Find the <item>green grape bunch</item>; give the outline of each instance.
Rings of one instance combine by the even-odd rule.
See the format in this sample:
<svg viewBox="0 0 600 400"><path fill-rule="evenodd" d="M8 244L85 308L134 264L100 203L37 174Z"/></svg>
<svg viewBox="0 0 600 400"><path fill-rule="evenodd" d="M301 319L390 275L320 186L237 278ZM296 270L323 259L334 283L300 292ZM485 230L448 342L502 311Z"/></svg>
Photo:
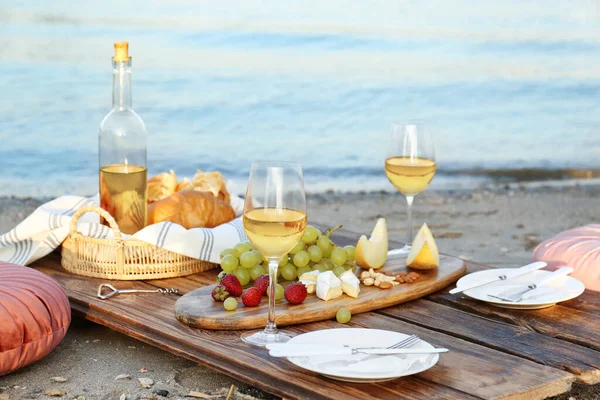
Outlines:
<svg viewBox="0 0 600 400"><path fill-rule="evenodd" d="M288 281L296 281L302 274L316 270L321 272L332 271L338 276L348 270L356 271L355 258L355 246L339 247L330 238L331 234L342 226L341 225L322 232L315 227L308 225L301 239L291 251L279 260L278 278ZM233 248L224 249L220 254L222 274L234 274L243 286L247 286L260 276L269 273L267 260L249 241L236 244Z"/></svg>

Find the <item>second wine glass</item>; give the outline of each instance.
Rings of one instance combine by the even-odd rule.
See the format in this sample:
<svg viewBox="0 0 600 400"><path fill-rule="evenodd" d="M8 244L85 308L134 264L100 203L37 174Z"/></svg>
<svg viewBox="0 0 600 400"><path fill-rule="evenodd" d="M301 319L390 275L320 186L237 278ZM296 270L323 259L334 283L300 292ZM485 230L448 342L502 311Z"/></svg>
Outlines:
<svg viewBox="0 0 600 400"><path fill-rule="evenodd" d="M270 284L268 289L269 297L269 307L267 325L263 331L246 333L242 335L242 340L247 343L262 347L274 343L285 343L291 338L291 334L277 330L275 319L275 290L277 282L277 273L279 262L301 240L307 225L306 204L302 171L300 164L283 162L256 162L252 164L246 195L243 219L244 229L249 239L256 249L268 259Z"/></svg>
<svg viewBox="0 0 600 400"><path fill-rule="evenodd" d="M396 124L392 126L391 142L385 162L385 172L389 180L395 188L405 196L407 201L408 235L406 244L403 248L390 251L389 254L407 254L410 250L413 237L412 228L412 206L415 196L422 192L429 185L435 174L436 168L435 152L432 137L423 125L413 124L400 125Z"/></svg>

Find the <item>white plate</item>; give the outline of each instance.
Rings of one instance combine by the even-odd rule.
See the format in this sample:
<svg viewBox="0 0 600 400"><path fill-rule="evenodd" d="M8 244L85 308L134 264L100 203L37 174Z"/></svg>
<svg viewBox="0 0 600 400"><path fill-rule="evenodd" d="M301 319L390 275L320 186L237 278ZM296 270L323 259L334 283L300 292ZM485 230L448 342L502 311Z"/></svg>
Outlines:
<svg viewBox="0 0 600 400"><path fill-rule="evenodd" d="M519 309L538 309L548 307L560 302L566 301L574 298L582 294L585 289L584 284L578 280L569 276L559 278L549 283L529 292L524 295L523 300L517 303L504 301L488 296L489 294L496 295L502 292L526 287L527 285L540 279L552 272L543 270L537 270L509 280L498 282L463 292L467 296L504 308ZM456 283L458 288L472 285L482 281L492 279L503 273L510 272L511 269L490 269L473 273L463 277Z"/></svg>
<svg viewBox="0 0 600 400"><path fill-rule="evenodd" d="M364 361L358 361L368 356L364 354L357 354L348 356L317 356L289 357L288 360L297 366L320 374L333 379L350 382L363 383L381 382L424 371L435 365L439 359L439 354L409 355L388 355L374 356ZM287 343L302 344L344 344L353 347L372 347L376 346L387 347L406 339L409 335L391 331L360 328L343 328L341 329L326 329L303 334L293 338ZM424 341L421 341L410 348L418 348L433 349L432 345Z"/></svg>

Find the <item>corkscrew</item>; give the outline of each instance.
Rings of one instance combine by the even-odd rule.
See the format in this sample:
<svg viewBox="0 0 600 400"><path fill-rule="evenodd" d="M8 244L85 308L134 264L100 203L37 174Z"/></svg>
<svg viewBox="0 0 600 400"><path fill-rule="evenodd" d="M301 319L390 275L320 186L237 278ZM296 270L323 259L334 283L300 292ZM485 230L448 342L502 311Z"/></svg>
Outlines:
<svg viewBox="0 0 600 400"><path fill-rule="evenodd" d="M99 285L97 296L101 299L107 299L119 294L149 293L173 294L177 294L180 290L173 288L167 288L165 289L161 288L148 290L134 289L116 289L113 285L106 283ZM105 288L111 290L106 293ZM102 292L105 291L105 294Z"/></svg>

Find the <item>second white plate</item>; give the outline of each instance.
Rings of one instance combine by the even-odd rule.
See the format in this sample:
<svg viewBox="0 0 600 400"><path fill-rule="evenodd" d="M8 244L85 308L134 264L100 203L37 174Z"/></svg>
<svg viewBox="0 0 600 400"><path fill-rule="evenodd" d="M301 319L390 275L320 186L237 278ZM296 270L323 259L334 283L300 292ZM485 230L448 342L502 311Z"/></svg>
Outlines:
<svg viewBox="0 0 600 400"><path fill-rule="evenodd" d="M538 270L506 281L498 282L477 288L465 291L464 294L472 298L492 304L499 307L515 309L538 309L548 307L560 302L572 299L580 295L584 292L585 288L584 284L578 280L569 276L560 278L529 292L524 296L522 301L516 303L504 301L488 296L491 294L495 295L508 290L517 290L525 287L529 284L538 280L551 273L550 271ZM472 285L482 281L489 280L512 270L504 268L505 269L492 269L476 272L462 277L457 283L458 288Z"/></svg>

